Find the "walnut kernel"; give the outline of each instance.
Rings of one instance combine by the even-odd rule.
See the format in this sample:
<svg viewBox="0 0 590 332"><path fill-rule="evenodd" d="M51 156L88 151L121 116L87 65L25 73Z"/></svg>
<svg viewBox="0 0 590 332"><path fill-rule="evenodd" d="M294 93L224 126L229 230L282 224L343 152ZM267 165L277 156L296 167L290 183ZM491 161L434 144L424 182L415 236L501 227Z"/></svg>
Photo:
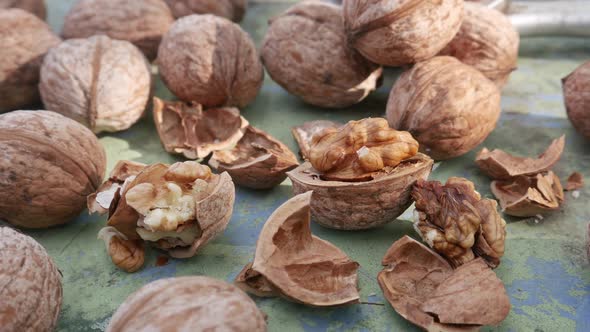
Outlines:
<svg viewBox="0 0 590 332"><path fill-rule="evenodd" d="M0 9L9 8L18 8L32 13L38 17L42 20L46 20L47 11L45 3L45 0L0 0Z"/></svg>

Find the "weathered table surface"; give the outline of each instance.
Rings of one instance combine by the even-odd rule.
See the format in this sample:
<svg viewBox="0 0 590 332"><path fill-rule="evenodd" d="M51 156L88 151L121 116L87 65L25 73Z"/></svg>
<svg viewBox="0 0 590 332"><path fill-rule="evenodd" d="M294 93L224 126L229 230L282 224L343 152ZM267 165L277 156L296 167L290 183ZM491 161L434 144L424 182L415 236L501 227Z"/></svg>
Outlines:
<svg viewBox="0 0 590 332"><path fill-rule="evenodd" d="M105 224L105 218L83 215L69 225L52 229L27 232L45 246L63 273L64 300L59 327L59 331L100 331L105 329L112 314L128 295L146 283L160 278L188 275L205 275L230 281L253 256L258 234L264 222L274 209L291 196L290 183L285 183L271 191L254 191L238 188L234 215L226 232L203 249L197 257L185 260L171 260L166 266L156 267L155 262L158 252L149 249L144 269L134 274L127 274L116 269L105 252L104 244L96 238L97 231ZM586 186L576 200L569 193L563 210L538 221L507 218L508 232L505 257L496 272L505 283L513 306L510 315L499 327L482 329L498 331L590 331L590 269L585 250L585 228L590 219L588 201L590 186ZM497 129L483 145L502 148L518 154L537 154L552 140L564 133L567 137L566 151L554 170L563 178L576 169L590 179L590 145L574 132L566 118L562 100L560 80L584 60L590 59L590 41L577 39L531 39L522 41L520 64L503 93L503 114ZM410 221L398 220L381 229L357 232L333 231L313 224L314 234L332 242L361 264L359 275L362 300L375 305L362 304L333 309L311 309L279 299L255 300L267 315L270 331L368 330L373 331L417 331L387 304L376 282L376 275L381 270L380 261L387 248L396 240L407 234L416 237ZM313 119L345 120L383 115L389 90L399 71L388 69L384 86L362 103L349 109L338 111L323 110L306 105L287 93L268 78L255 102L242 111L244 116L254 125L265 130L297 150L289 130L291 126ZM149 115L144 120L126 132L110 135L101 135L100 140L107 150L109 170L120 158L146 162L172 162L176 160L162 149ZM432 175L434 179L444 180L450 176L463 176L475 182L482 195L490 197L489 181L474 165L474 152L463 157L439 164ZM287 4L252 4L242 25L259 44L266 29L267 19L283 10ZM73 0L49 0L49 21L57 32L60 28L63 17ZM172 96L158 80L156 95L167 98Z"/></svg>

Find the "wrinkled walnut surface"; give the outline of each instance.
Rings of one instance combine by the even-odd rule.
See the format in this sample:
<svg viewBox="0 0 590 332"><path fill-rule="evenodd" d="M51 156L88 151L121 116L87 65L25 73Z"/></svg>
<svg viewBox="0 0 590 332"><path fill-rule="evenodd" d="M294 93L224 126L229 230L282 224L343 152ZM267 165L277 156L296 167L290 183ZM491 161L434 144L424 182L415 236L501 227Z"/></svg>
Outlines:
<svg viewBox="0 0 590 332"><path fill-rule="evenodd" d="M291 129L291 132L298 145L300 149L300 153L304 160L309 160L309 152L311 148L311 144L313 136L321 132L325 129L330 128L340 128L343 124L332 121L326 120L314 120L306 122L299 126L296 126Z"/></svg>
<svg viewBox="0 0 590 332"><path fill-rule="evenodd" d="M45 20L47 13L46 5L45 4L45 0L0 0L0 9L9 8L18 8L32 13L41 19Z"/></svg>
<svg viewBox="0 0 590 332"><path fill-rule="evenodd" d="M148 64L142 53L131 44L125 41L115 40L105 36L96 36L86 39L73 39L65 41L48 53L41 69L41 78L39 86L43 102L47 109L60 113L83 124L96 133L104 131L113 132L127 129L138 121L143 114L149 100L151 85L151 76Z"/></svg>
<svg viewBox="0 0 590 332"><path fill-rule="evenodd" d="M178 18L194 14L211 14L229 19L235 22L240 22L244 16L247 8L248 3L247 0L165 0L175 17Z"/></svg>
<svg viewBox="0 0 590 332"><path fill-rule="evenodd" d="M570 74L562 80L563 87L563 91L568 118L577 131L588 139L590 139L590 61L587 61L578 67Z"/></svg>
<svg viewBox="0 0 590 332"><path fill-rule="evenodd" d="M569 191L577 190L583 188L584 184L584 179L582 174L578 172L573 172L567 179L566 186L565 184L564 190Z"/></svg>

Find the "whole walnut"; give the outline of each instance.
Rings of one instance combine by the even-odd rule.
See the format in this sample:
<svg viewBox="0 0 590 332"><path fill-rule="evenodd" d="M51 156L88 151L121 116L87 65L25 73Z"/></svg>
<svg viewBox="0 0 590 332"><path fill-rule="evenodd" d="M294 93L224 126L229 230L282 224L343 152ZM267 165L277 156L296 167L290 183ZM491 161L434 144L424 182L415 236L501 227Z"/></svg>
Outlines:
<svg viewBox="0 0 590 332"><path fill-rule="evenodd" d="M45 20L47 12L45 2L44 0L0 0L0 8L17 8L22 9L31 13L39 17L40 19Z"/></svg>
<svg viewBox="0 0 590 332"><path fill-rule="evenodd" d="M500 114L500 92L494 83L473 67L464 64L455 58L446 56L440 56L417 64L400 76L391 91L387 107L387 118L391 127L395 129L409 131L420 144L421 150L436 160L445 160L465 154L481 143L494 129Z"/></svg>
<svg viewBox="0 0 590 332"><path fill-rule="evenodd" d="M518 58L519 34L506 16L499 11L477 3L465 2L465 17L459 31L453 40L441 51L440 55L447 55L455 57L464 63L472 66L479 70L499 87L505 86L511 72L515 70Z"/></svg>
<svg viewBox="0 0 590 332"><path fill-rule="evenodd" d="M32 238L7 227L0 227L0 300L0 330L8 332L15 331L53 331L57 324L62 302L62 291L61 276L52 259L41 245Z"/></svg>
<svg viewBox="0 0 590 332"><path fill-rule="evenodd" d="M576 130L588 139L590 139L590 60L581 65L569 75L562 80L563 84L563 90L568 117Z"/></svg>
<svg viewBox="0 0 590 332"><path fill-rule="evenodd" d="M340 7L326 3L307 1L295 5L282 14L272 19L261 48L261 54L264 65L272 79L292 94L300 97L306 102L317 106L335 108L347 107L360 102L379 85L382 68L366 60L356 51L348 46Z"/></svg>
<svg viewBox="0 0 590 332"><path fill-rule="evenodd" d="M66 223L78 215L86 207L86 196L97 190L105 173L106 163L105 152L95 135L82 125L55 112L43 111L16 111L0 115L0 160L0 218L16 226L28 228L43 228Z"/></svg>
<svg viewBox="0 0 590 332"><path fill-rule="evenodd" d="M73 39L65 41L48 53L41 68L41 77L39 87L45 108L62 114L83 124L96 133L104 131L112 132L127 129L139 120L148 104L151 86L151 76L148 62L140 51L129 42L110 39L106 36L95 36L87 39Z"/></svg>
<svg viewBox="0 0 590 332"><path fill-rule="evenodd" d="M262 65L259 59L252 39L237 25L226 19L210 15L193 15L178 19L164 36L158 52L158 62L160 73L164 82L174 95L183 101L199 103L205 107L234 106L241 107L245 106L255 98L262 84L264 76Z"/></svg>
<svg viewBox="0 0 590 332"><path fill-rule="evenodd" d="M44 56L48 50L58 44L60 40L51 30L49 26L37 17L28 12L18 9L0 9L0 58L0 105L0 112L8 111L31 105L39 101L39 94L37 86L39 79L39 70Z"/></svg>
<svg viewBox="0 0 590 332"><path fill-rule="evenodd" d="M79 0L71 9L65 18L62 34L65 39L78 38L85 38L95 35L104 34L114 39L126 40L134 44L151 60L155 59L162 36L169 28L175 19L164 0L145 0L139 1L117 0Z"/></svg>
<svg viewBox="0 0 590 332"><path fill-rule="evenodd" d="M435 1L403 0L343 0L344 20L349 42L368 59L379 64L389 66L399 66L426 60L436 55L451 41L459 29L464 16L463 7L463 0L439 0Z"/></svg>
<svg viewBox="0 0 590 332"><path fill-rule="evenodd" d="M165 0L175 17L178 18L194 14L211 14L229 19L235 22L239 22L242 20L247 8L247 0Z"/></svg>

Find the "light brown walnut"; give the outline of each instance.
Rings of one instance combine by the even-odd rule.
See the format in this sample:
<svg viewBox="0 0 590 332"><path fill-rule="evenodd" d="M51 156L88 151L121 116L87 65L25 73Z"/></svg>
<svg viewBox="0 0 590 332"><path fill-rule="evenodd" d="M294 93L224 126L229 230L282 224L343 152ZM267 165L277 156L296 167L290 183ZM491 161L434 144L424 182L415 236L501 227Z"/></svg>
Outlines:
<svg viewBox="0 0 590 332"><path fill-rule="evenodd" d="M248 4L248 0L165 0L175 17L178 18L195 14L211 14L229 19L235 22L240 22L245 15Z"/></svg>
<svg viewBox="0 0 590 332"><path fill-rule="evenodd" d="M47 15L47 9L45 4L45 0L0 0L0 9L9 8L18 8L32 13L41 19L41 20L45 20Z"/></svg>
<svg viewBox="0 0 590 332"><path fill-rule="evenodd" d="M590 140L590 61L587 61L579 66L570 74L562 80L564 99L568 117L573 126L580 134Z"/></svg>

